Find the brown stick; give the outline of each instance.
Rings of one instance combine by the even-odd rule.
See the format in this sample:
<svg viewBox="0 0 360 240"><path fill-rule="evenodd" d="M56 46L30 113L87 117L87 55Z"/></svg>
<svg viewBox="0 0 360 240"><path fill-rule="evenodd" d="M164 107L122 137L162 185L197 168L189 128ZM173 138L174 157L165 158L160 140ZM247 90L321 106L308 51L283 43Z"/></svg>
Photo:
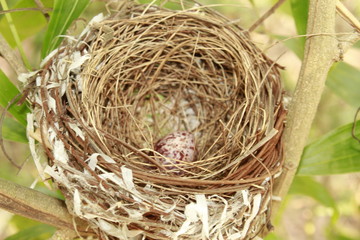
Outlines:
<svg viewBox="0 0 360 240"><path fill-rule="evenodd" d="M254 31L257 27L263 23L266 19L274 13L276 9L280 7L286 0L280 0L272 6L269 10L256 21L248 30L250 32Z"/></svg>
<svg viewBox="0 0 360 240"><path fill-rule="evenodd" d="M315 116L317 109L325 84L325 82L329 69L339 53L337 46L338 44L335 34L335 0L310 0L307 35L312 36L307 38L305 48L305 54L298 81L292 101L289 107L287 124L284 133L284 138L285 150L284 148L285 161L283 173L276 182L274 190L274 195L284 199L289 189L294 177L300 161L303 150L305 146L312 122ZM274 202L274 206L273 211L276 212L279 206L279 202Z"/></svg>
<svg viewBox="0 0 360 240"><path fill-rule="evenodd" d="M336 5L336 10L339 15L347 22L358 32L360 33L360 22L345 6L338 0L337 0Z"/></svg>
<svg viewBox="0 0 360 240"><path fill-rule="evenodd" d="M18 75L22 73L28 72L27 68L25 66L20 58L16 55L14 50L9 46L7 42L1 34L0 35L0 56L4 57L16 73Z"/></svg>
<svg viewBox="0 0 360 240"><path fill-rule="evenodd" d="M80 219L75 219L68 211L65 205L64 201L58 199L29 188L17 184L6 180L0 179L0 208L1 208L15 214L23 216L31 219L63 229L67 229L75 232L74 224L76 223L77 227L76 231L82 235L88 235L92 233L87 228L86 222Z"/></svg>

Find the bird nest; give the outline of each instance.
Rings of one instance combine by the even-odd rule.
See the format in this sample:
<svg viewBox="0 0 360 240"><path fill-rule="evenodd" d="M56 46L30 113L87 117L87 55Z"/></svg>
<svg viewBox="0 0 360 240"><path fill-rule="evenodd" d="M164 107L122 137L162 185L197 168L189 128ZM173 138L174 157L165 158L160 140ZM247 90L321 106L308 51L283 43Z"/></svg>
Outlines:
<svg viewBox="0 0 360 240"><path fill-rule="evenodd" d="M253 239L268 225L272 195L272 181L282 170L282 145L281 138L285 113L282 103L282 92L278 65L265 56L252 42L245 31L211 9L197 5L186 9L172 10L149 5L133 5L105 18L101 15L94 18L77 38L69 37L43 61L41 69L26 76L27 80L28 98L33 107L33 113L29 117L28 133L34 158L38 159L34 138L40 142L49 160L41 175L49 174L64 195L68 209L75 216L86 220L101 239Z"/></svg>

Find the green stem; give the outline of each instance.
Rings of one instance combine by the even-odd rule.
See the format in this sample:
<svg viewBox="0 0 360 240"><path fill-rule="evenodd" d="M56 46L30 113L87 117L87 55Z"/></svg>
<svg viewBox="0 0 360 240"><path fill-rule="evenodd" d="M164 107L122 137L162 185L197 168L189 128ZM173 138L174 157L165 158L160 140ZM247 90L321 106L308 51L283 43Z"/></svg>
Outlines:
<svg viewBox="0 0 360 240"><path fill-rule="evenodd" d="M31 68L30 64L26 56L23 48L21 42L19 35L15 26L12 18L10 13L5 13L5 17L8 22L10 30L11 30L13 37L19 50L21 56L25 65L28 69L32 69ZM4 11L5 11L9 10L8 6L5 0L0 0L1 5Z"/></svg>

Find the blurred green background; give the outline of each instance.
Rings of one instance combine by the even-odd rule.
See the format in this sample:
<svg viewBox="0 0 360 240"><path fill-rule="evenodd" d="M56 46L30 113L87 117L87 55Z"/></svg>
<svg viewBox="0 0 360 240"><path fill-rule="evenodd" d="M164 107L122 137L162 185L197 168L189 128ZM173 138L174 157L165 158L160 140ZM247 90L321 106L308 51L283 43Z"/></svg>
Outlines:
<svg viewBox="0 0 360 240"><path fill-rule="evenodd" d="M265 239L292 240L353 240L360 239L360 178L359 169L356 164L348 171L353 173L329 175L325 173L340 173L341 169L327 169L325 165L321 166L324 170L320 176L314 176L320 169L312 169L311 163L302 167L310 166L310 171L300 171L284 204L274 223L276 230ZM250 35L262 50L286 69L282 73L285 88L289 97L293 92L300 69L304 37L298 35L303 34L306 28L306 1L287 0L282 6ZM335 64L330 73L327 82L327 87L323 95L309 138L309 144L316 141L327 133L344 125L352 123L360 103L360 44L357 44L344 55L344 62ZM39 65L44 42L48 34L46 20L40 12L28 11L23 11L11 14L21 39L21 45L28 61L28 66L32 69L36 69ZM39 177L31 157L27 144L10 141L4 141L4 145L7 152L23 168L19 171L11 165L4 155L0 152L0 177L41 191L56 196L60 195L54 190L50 190L38 181ZM249 28L263 14L277 2L273 0L207 0L202 2L215 8L245 29ZM0 210L0 239L48 239L56 230L52 227L38 223ZM78 20L67 31L74 33L81 31L89 19L100 12L106 12L107 1L91 1ZM0 19L0 32L9 42L12 47L16 47L8 21L2 13ZM36 7L33 0L0 0L1 5L4 10L4 1L10 9L15 8ZM0 57L0 68L15 85L19 86L15 72L10 68L4 59ZM342 1L355 16L360 20L360 1L354 0ZM352 32L351 28L338 16L337 21L337 32ZM328 148L337 135L323 140ZM3 126L3 134L16 134L7 128L11 124ZM50 0L43 0L45 7L53 7L54 1ZM355 151L354 159L360 161L358 150ZM308 156L312 151L319 149L309 147ZM20 129L19 136L24 133ZM345 130L352 129L350 125ZM20 141L21 137L15 136ZM144 0L140 2L150 2Z"/></svg>

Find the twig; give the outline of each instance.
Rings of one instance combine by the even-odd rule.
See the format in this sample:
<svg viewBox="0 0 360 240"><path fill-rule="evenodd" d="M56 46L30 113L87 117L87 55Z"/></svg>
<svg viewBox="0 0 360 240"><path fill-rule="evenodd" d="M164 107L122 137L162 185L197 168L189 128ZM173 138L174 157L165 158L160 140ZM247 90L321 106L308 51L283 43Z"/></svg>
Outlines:
<svg viewBox="0 0 360 240"><path fill-rule="evenodd" d="M353 27L355 31L353 33L344 35L342 38L339 38L339 42L338 46L341 52L340 61L342 58L343 52L345 52L355 43L360 40L360 22L343 4L338 0L336 2L336 10L339 15L351 26Z"/></svg>
<svg viewBox="0 0 360 240"><path fill-rule="evenodd" d="M325 84L325 82L329 69L339 53L337 48L338 44L335 34L335 0L310 0L309 11L307 34L312 36L307 38L305 49L304 58L299 77L292 101L289 107L288 117L284 134L284 141L285 147L284 152L285 160L283 173L276 182L274 189L274 195L284 199L289 189L297 170L301 158L302 152L305 146L312 122L315 116L317 109ZM273 207L274 214L279 209L279 202L274 202Z"/></svg>
<svg viewBox="0 0 360 240"><path fill-rule="evenodd" d="M15 214L22 216L47 224L54 226L61 229L67 229L75 232L74 222L78 228L75 230L83 236L90 235L93 233L88 229L88 226L86 222L80 219L74 219L72 215L70 215L63 201L26 187L24 187L12 182L0 179L0 208L1 208Z"/></svg>
<svg viewBox="0 0 360 240"><path fill-rule="evenodd" d="M353 27L354 27L356 31L360 33L360 22L345 6L338 0L337 0L336 5L336 10L341 17Z"/></svg>
<svg viewBox="0 0 360 240"><path fill-rule="evenodd" d="M50 18L50 14L49 16L48 12L41 1L39 0L34 0L34 1L38 7L39 7L41 12L42 12L44 16L47 20L48 22Z"/></svg>
<svg viewBox="0 0 360 240"><path fill-rule="evenodd" d="M52 237L47 240L70 240L77 239L76 236L77 238L76 232L70 230L64 229L59 229L61 230L57 230Z"/></svg>
<svg viewBox="0 0 360 240"><path fill-rule="evenodd" d="M280 0L272 6L268 11L257 20L248 30L250 32L254 31L257 27L261 24L270 16L274 13L276 9L280 7L286 0Z"/></svg>
<svg viewBox="0 0 360 240"><path fill-rule="evenodd" d="M17 75L27 72L27 69L20 58L18 57L8 44L2 35L0 33L0 55L5 58L5 59L10 65Z"/></svg>
<svg viewBox="0 0 360 240"><path fill-rule="evenodd" d="M47 12L49 12L53 10L50 8L15 8L17 9L12 9L0 11L0 15L3 14L15 12L28 11L40 11L47 14Z"/></svg>

